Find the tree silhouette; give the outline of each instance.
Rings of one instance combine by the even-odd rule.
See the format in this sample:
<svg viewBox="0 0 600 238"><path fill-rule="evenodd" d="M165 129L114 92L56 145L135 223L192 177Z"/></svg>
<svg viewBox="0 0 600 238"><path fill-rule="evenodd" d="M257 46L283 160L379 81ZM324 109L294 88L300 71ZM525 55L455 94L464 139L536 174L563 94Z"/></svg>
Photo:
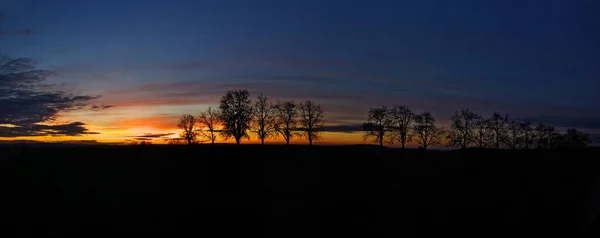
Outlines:
<svg viewBox="0 0 600 238"><path fill-rule="evenodd" d="M275 105L274 109L275 115L275 122L274 127L275 131L282 135L287 145L289 145L290 139L292 139L294 135L294 132L296 129L298 113L297 106L294 101L282 101L284 102L279 102Z"/></svg>
<svg viewBox="0 0 600 238"><path fill-rule="evenodd" d="M534 142L534 138L533 129L530 122L526 120L527 121L524 121L519 124L519 128L521 136L520 143L521 143L523 148L525 149L529 149Z"/></svg>
<svg viewBox="0 0 600 238"><path fill-rule="evenodd" d="M500 146L502 142L506 136L506 131L507 117L502 117L500 113L495 112L489 122L489 127L493 135L493 142L494 146L496 149L500 149Z"/></svg>
<svg viewBox="0 0 600 238"><path fill-rule="evenodd" d="M442 128L438 128L435 123L435 119L430 112L423 112L423 113L415 115L414 120L414 124L413 128L415 136L415 141L420 145L426 150L430 145L440 144L444 132Z"/></svg>
<svg viewBox="0 0 600 238"><path fill-rule="evenodd" d="M241 138L249 138L248 131L250 128L250 124L252 120L253 112L248 90L235 90L233 91L229 91L221 98L219 107L221 112L220 115L221 115L220 119L223 124L222 134L227 139L233 136L237 144L240 144Z"/></svg>
<svg viewBox="0 0 600 238"><path fill-rule="evenodd" d="M304 137L308 139L310 147L313 143L313 142L321 139L319 132L323 130L323 118L324 110L322 106L317 104L310 100L299 103L300 119L300 128L302 132Z"/></svg>
<svg viewBox="0 0 600 238"><path fill-rule="evenodd" d="M575 129L571 129L573 128L567 130L565 134L561 136L561 143L560 147L564 148L577 149L584 148L588 146L591 142L589 137L590 136L586 134Z"/></svg>
<svg viewBox="0 0 600 238"><path fill-rule="evenodd" d="M196 126L197 120L194 116L187 114L181 116L178 126L182 131L180 135L181 137L187 141L188 145L194 144L197 134L195 126Z"/></svg>
<svg viewBox="0 0 600 238"><path fill-rule="evenodd" d="M379 143L380 148L383 147L384 140L390 136L389 134L392 123L390 115L390 111L388 107L383 106L376 107L370 108L368 116L367 122L363 123L363 129L365 132L364 139L366 140L373 137L374 142Z"/></svg>
<svg viewBox="0 0 600 238"><path fill-rule="evenodd" d="M394 131L395 136L396 140L400 142L403 150L405 149L405 144L412 140L412 135L413 134L409 133L412 126L415 114L407 107L403 106L397 106L392 108L390 113L391 119L391 124Z"/></svg>
<svg viewBox="0 0 600 238"><path fill-rule="evenodd" d="M274 107L269 101L268 97L262 95L258 95L254 105L254 125L255 129L254 132L259 136L257 137L261 140L261 144L264 145L265 139L269 138L275 133L274 126L275 119L274 116Z"/></svg>
<svg viewBox="0 0 600 238"><path fill-rule="evenodd" d="M489 128L489 121L480 116L479 115L475 122L474 127L475 125L474 134L474 141L475 145L479 148L485 148L489 146L491 142L491 134Z"/></svg>
<svg viewBox="0 0 600 238"><path fill-rule="evenodd" d="M537 148L542 149L548 149L553 147L556 141L556 138L557 134L554 127L550 126L540 123L535 129L536 133L535 133Z"/></svg>
<svg viewBox="0 0 600 238"><path fill-rule="evenodd" d="M182 139L184 138L169 138L171 139L167 139L167 144L170 145L184 145L186 142Z"/></svg>
<svg viewBox="0 0 600 238"><path fill-rule="evenodd" d="M449 133L448 137L450 144L464 149L470 146L474 142L476 125L477 121L480 116L476 114L468 109L461 109L455 113L451 120L451 124Z"/></svg>
<svg viewBox="0 0 600 238"><path fill-rule="evenodd" d="M508 120L506 126L507 124L507 135L505 138L505 144L506 144L508 148L510 148L514 150L518 147L521 136L520 123L516 121L514 121Z"/></svg>
<svg viewBox="0 0 600 238"><path fill-rule="evenodd" d="M208 129L205 130L201 129L199 130L202 135L210 140L213 146L217 137L217 131L216 127L220 122L221 124L220 117L221 119L220 111L217 109L213 109L212 107L208 107L207 111L202 112L198 119L198 122L202 125Z"/></svg>

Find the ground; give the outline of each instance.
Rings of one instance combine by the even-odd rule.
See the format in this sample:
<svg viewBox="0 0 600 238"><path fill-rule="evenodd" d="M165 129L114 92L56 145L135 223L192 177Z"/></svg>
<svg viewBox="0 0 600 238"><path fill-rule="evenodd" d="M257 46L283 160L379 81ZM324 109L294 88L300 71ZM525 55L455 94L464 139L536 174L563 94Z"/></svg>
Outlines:
<svg viewBox="0 0 600 238"><path fill-rule="evenodd" d="M430 151L369 148L348 146L332 147L235 145L154 146L107 146L73 147L29 146L18 149L8 146L0 147L0 182L2 231L8 233L17 232L22 235L62 236L67 234L106 235L174 233L217 236L304 237L362 235L374 237L418 237L436 234L489 236L501 233L514 234L567 233L571 235L595 232L594 213L589 212L596 198L589 196L598 184L600 162L598 149L571 151L498 151L492 150Z"/></svg>

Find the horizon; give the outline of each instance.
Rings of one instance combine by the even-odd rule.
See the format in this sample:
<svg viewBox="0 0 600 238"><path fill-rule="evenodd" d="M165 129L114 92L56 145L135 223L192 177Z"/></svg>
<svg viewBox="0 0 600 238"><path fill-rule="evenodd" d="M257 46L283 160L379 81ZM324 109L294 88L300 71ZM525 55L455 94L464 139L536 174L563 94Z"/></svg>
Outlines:
<svg viewBox="0 0 600 238"><path fill-rule="evenodd" d="M0 142L15 141L117 143L148 141L158 144L179 136L178 121L182 114L198 115L210 106L217 108L220 97L230 90L248 89L253 100L260 92L274 100L311 100L325 107L325 130L316 145L376 144L364 140L360 127L367 119L369 108L381 105L405 105L417 113L431 110L440 126L447 127L455 110L467 108L486 117L497 111L514 119L548 124L562 131L572 127L590 135L596 147L600 142L600 96L595 89L599 88L600 34L596 29L600 19L592 9L599 9L600 2L592 1L463 1L452 3L441 0L415 1L297 1L291 2L255 1L251 4L244 1L207 2L199 1L76 1L4 0L0 12L0 54L14 59L29 58L37 61L36 69L54 71L40 82L60 94L63 101L71 93L82 97L64 103L86 103L75 110L55 109L26 124L34 128L15 133L16 125L2 122L3 111L0 107ZM34 107L9 112L28 119L37 117L42 109ZM0 83L0 92L18 93L20 84ZM15 104L13 98L0 96L0 106L11 109ZM45 105L57 102L44 98L24 98ZM308 144L305 138L293 138L292 144ZM250 140L243 140L242 144L260 143L253 134ZM283 143L282 137L265 141L269 144ZM218 143L234 143L234 139L224 140L219 136Z"/></svg>

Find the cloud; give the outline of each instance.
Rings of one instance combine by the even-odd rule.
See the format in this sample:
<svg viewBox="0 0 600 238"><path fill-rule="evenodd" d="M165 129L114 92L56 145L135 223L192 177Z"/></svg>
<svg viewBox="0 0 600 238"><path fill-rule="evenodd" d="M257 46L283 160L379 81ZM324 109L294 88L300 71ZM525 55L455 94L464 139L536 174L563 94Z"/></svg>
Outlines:
<svg viewBox="0 0 600 238"><path fill-rule="evenodd" d="M99 105L92 105L90 108L90 110L95 111L99 111L107 109L114 107L114 105L108 105L103 104Z"/></svg>
<svg viewBox="0 0 600 238"><path fill-rule="evenodd" d="M135 140L140 141L151 141L154 139L150 138L138 137L139 138L135 138Z"/></svg>
<svg viewBox="0 0 600 238"><path fill-rule="evenodd" d="M157 134L149 133L145 133L145 134L137 136L133 136L131 137L144 138L157 138L166 137L172 135L174 135L174 133L155 133Z"/></svg>
<svg viewBox="0 0 600 238"><path fill-rule="evenodd" d="M324 131L331 132L337 132L348 133L359 132L363 131L362 129L362 125L360 124L352 124L348 125L340 125L324 126Z"/></svg>
<svg viewBox="0 0 600 238"><path fill-rule="evenodd" d="M4 126L0 127L0 135L8 137L23 136L68 135L74 136L93 133L84 128L84 123L80 122L76 122L60 125L52 125L59 113L72 111L85 108L90 101L99 98L99 96L81 95L77 95L66 91L56 90L52 90L52 85L46 85L40 84L48 77L54 75L54 72L45 70L36 69L36 63L34 60L25 58L14 59L4 56L0 56L0 124L11 125L10 127Z"/></svg>
<svg viewBox="0 0 600 238"><path fill-rule="evenodd" d="M86 129L84 123L80 122L74 122L72 123L56 125L47 125L33 124L25 126L0 126L0 137L8 137L31 136L76 136L88 134L100 134L96 132L91 132Z"/></svg>

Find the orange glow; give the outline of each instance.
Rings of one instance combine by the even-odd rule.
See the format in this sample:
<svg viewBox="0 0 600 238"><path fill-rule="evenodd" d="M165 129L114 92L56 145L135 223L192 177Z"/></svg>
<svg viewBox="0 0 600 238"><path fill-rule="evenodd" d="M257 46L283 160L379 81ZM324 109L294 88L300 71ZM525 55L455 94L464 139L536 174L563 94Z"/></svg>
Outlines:
<svg viewBox="0 0 600 238"><path fill-rule="evenodd" d="M178 138L180 131L176 126L182 111L197 116L209 106L217 107L216 105L196 104L190 104L178 102L170 103L147 101L148 105L144 103L138 104L120 104L116 107L99 112L89 111L78 111L60 114L59 120L50 124L59 124L75 122L83 122L88 131L93 133L77 136L33 136L0 138L0 141L23 140L31 140L43 142L91 142L120 144L139 140L150 141L155 144L167 144L169 139ZM347 133L341 132L322 132L322 140L312 142L317 145L356 144L371 143L362 139L362 133L358 132ZM243 144L256 144L261 142L254 133L250 133L250 140L246 139L241 140ZM264 141L269 144L282 144L286 142L281 136ZM296 144L309 144L305 138L295 137L289 143ZM215 143L235 143L233 137L226 141L220 134ZM210 143L209 139L199 136L198 141L205 143ZM342 122L335 121L336 125ZM1 125L7 127L13 125Z"/></svg>

